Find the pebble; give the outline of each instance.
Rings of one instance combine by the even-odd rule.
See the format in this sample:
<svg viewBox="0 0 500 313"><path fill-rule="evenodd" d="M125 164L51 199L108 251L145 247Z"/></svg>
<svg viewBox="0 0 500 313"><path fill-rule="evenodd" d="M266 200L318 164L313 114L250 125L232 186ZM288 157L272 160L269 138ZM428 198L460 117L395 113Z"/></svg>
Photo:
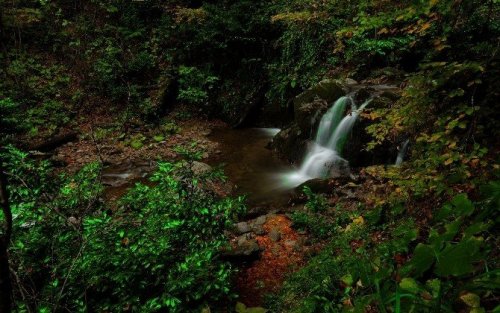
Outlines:
<svg viewBox="0 0 500 313"><path fill-rule="evenodd" d="M276 242L280 240L281 238L281 234L278 230L274 229L272 229L269 234L269 238L273 241Z"/></svg>
<svg viewBox="0 0 500 313"><path fill-rule="evenodd" d="M251 229L247 222L240 222L234 225L236 230L239 234L243 234L251 231Z"/></svg>

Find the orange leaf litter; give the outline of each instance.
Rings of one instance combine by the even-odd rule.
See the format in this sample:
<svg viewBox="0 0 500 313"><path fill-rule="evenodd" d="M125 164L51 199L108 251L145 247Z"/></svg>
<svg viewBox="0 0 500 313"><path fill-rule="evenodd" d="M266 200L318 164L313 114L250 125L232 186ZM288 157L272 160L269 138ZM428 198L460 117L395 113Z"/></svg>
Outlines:
<svg viewBox="0 0 500 313"><path fill-rule="evenodd" d="M272 241L267 235L261 236L256 236L256 240L263 251L260 258L245 268L242 268L237 278L237 285L240 297L239 300L248 306L258 306L262 305L263 297L266 294L277 292L280 288L287 274L299 268L304 262L303 249L296 249L293 243L300 239L301 235L291 228L291 222L285 215L277 215L267 219L263 227L267 234L273 229L279 230L282 238L276 242Z"/></svg>

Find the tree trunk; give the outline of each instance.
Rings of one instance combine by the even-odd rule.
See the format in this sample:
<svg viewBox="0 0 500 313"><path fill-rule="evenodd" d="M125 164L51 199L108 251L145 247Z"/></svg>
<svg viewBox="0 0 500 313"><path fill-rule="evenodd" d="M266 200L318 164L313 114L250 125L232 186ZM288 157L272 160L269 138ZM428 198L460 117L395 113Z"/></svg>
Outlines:
<svg viewBox="0 0 500 313"><path fill-rule="evenodd" d="M8 254L8 248L12 231L12 215L8 201L7 180L3 168L2 160L0 158L0 203L3 214L3 231L0 237L0 312L5 313L10 313L12 306L12 287L10 277Z"/></svg>

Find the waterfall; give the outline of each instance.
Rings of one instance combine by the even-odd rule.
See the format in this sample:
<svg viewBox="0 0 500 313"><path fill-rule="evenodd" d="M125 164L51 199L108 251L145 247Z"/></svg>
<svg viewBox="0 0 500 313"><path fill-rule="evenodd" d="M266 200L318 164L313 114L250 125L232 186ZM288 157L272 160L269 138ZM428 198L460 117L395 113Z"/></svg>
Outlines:
<svg viewBox="0 0 500 313"><path fill-rule="evenodd" d="M299 183L312 178L319 178L334 175L337 173L345 173L348 169L348 161L342 158L341 154L346 141L360 113L371 100L365 101L358 109L351 97L340 97L327 112L323 116L321 120L316 134L315 141L310 146L307 154L298 172L292 174L292 180ZM351 104L351 112L344 116L348 102Z"/></svg>
<svg viewBox="0 0 500 313"><path fill-rule="evenodd" d="M352 104L352 99L348 97L340 97L334 104L323 116L321 120L318 128L316 137L315 142L321 145L327 145L328 139L341 121L343 115L345 111L347 104L350 101Z"/></svg>
<svg viewBox="0 0 500 313"><path fill-rule="evenodd" d="M407 151L409 142L409 139L407 139L403 144L399 150L395 163L396 167L397 166L401 165L403 161Z"/></svg>

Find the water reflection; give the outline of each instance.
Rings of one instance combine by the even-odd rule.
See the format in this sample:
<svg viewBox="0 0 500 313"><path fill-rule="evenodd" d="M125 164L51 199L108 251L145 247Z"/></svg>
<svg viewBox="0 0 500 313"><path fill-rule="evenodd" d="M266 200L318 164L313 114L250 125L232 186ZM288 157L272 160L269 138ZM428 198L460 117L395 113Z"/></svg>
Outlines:
<svg viewBox="0 0 500 313"><path fill-rule="evenodd" d="M212 139L220 143L220 147L221 153L209 160L210 165L224 164L224 169L230 180L237 185L237 193L247 195L248 201L251 205L284 205L288 200L288 192L304 180L300 179L289 178L290 174L296 172L296 169L286 162L280 159L267 147L272 139L280 130L276 128L250 128L248 129L239 129L235 130L221 129L216 130L211 134Z"/></svg>

